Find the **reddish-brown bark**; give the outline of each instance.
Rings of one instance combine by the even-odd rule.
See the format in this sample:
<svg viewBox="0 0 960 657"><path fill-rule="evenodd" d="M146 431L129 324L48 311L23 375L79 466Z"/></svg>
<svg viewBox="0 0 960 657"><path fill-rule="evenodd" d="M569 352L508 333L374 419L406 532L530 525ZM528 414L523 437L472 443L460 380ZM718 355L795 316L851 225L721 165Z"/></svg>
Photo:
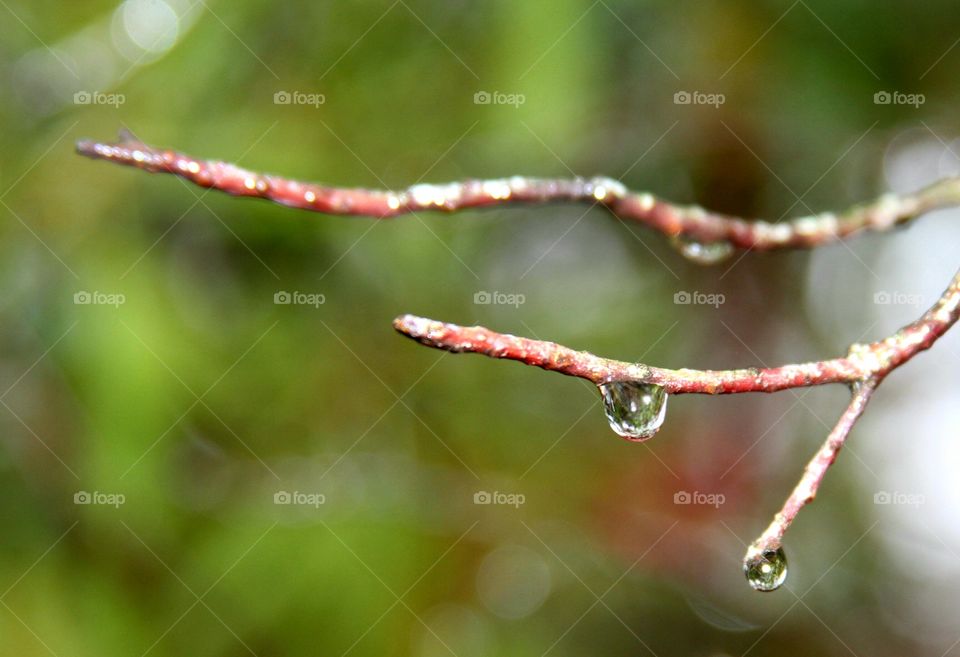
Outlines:
<svg viewBox="0 0 960 657"><path fill-rule="evenodd" d="M521 177L493 180L471 180L439 185L422 184L398 191L337 188L256 173L225 162L197 159L175 151L151 147L123 132L118 144L79 141L78 153L154 172L175 174L198 185L236 195L261 198L292 207L330 214L387 218L425 210L452 212L465 209L521 203L584 202L602 206L621 218L638 222L668 235L707 244L718 243L744 249L764 250L812 247L838 240L864 230L885 230L939 208L960 204L960 178L946 178L911 195L889 195L839 214L827 213L776 223L747 220L711 212L698 207L675 205L646 193L631 192L615 180L600 177L562 180ZM396 318L394 328L425 345L453 352L470 352L517 361L600 384L618 379L660 385L669 393L725 394L774 391L833 383L850 384L853 395L850 404L765 532L750 547L744 562L780 546L783 535L803 506L813 500L822 481L878 384L892 371L932 344L956 322L960 313L960 271L940 298L923 316L886 339L864 345L852 345L846 356L819 361L777 367L724 370L668 369L608 359L553 343L498 333L479 326L465 327L409 315Z"/></svg>
<svg viewBox="0 0 960 657"><path fill-rule="evenodd" d="M669 369L603 358L584 351L577 351L559 344L499 333L480 326L468 327L407 315L396 318L393 324L396 330L428 346L452 352L473 352L496 358L507 359L585 379L597 384L615 380L629 380L660 385L669 393L726 394L749 392L768 392L833 383L852 383L869 380L879 380L921 351L927 349L956 322L960 313L960 271L938 301L921 317L888 338L869 344L852 346L847 356L799 364L787 364L779 367L723 370Z"/></svg>
<svg viewBox="0 0 960 657"><path fill-rule="evenodd" d="M671 237L681 236L704 243L723 242L742 249L764 250L811 247L841 239L864 230L884 231L935 209L960 204L960 178L945 179L913 194L899 196L890 194L838 214L824 213L776 223L759 220L750 221L689 206L677 205L647 193L629 191L622 183L606 177L563 179L548 179L518 176L493 180L471 180L442 184L422 184L398 191L330 187L250 171L223 161L198 159L176 151L149 146L122 132L120 142L112 144L85 140L76 143L79 154L155 172L174 174L203 187L214 188L234 195L255 197L306 210L330 214L388 218L419 211L452 211L520 203L584 202L603 206L619 217L644 224Z"/></svg>
<svg viewBox="0 0 960 657"><path fill-rule="evenodd" d="M959 270L937 302L918 319L884 340L862 345L852 345L847 356L821 361L776 367L727 370L663 369L640 363L631 363L603 358L584 351L576 351L558 344L498 333L482 327L465 327L409 315L394 319L395 329L425 345L457 353L467 352L511 360L591 381L594 385L615 380L627 380L663 386L669 393L727 394L749 392L768 392L833 383L849 383L853 392L851 402L817 453L808 464L800 480L768 527L750 547L744 559L745 563L765 552L780 547L783 536L801 509L813 500L826 473L834 461L877 386L891 372L922 351L931 347L960 317L960 274Z"/></svg>

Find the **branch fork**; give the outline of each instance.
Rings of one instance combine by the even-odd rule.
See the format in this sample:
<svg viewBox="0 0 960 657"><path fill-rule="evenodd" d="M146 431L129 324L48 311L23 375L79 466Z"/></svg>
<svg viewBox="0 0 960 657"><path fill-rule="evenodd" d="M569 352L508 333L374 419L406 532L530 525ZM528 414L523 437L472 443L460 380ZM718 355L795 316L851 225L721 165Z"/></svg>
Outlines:
<svg viewBox="0 0 960 657"><path fill-rule="evenodd" d="M603 358L584 351L577 351L555 343L502 334L480 326L465 327L410 315L399 316L392 324L397 331L427 346L455 353L477 353L490 357L515 361L587 380L597 385L613 381L630 381L661 386L671 394L730 394L752 392L767 392L837 383L847 384L851 390L850 404L819 450L807 466L799 482L769 526L749 548L746 559L780 548L784 534L802 508L813 500L827 471L834 461L877 386L891 372L934 344L960 317L960 274L959 270L948 287L934 305L917 320L905 326L891 336L873 343L852 345L846 356L820 361L774 367L725 370L667 369Z"/></svg>

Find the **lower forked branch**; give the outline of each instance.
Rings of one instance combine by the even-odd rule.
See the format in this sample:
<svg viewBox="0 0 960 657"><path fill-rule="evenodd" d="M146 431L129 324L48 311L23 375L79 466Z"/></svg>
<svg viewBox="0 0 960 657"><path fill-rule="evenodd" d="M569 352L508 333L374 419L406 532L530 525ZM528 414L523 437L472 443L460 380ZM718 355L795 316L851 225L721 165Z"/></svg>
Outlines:
<svg viewBox="0 0 960 657"><path fill-rule="evenodd" d="M514 360L551 371L586 379L602 387L612 382L629 382L649 386L657 386L670 393L722 394L748 392L767 392L832 383L849 383L852 391L851 402L821 448L808 464L800 480L767 529L749 548L744 560L744 570L752 586L759 590L773 590L781 585L786 575L786 561L781 545L784 534L802 508L813 500L827 471L834 461L877 386L891 372L921 351L927 349L955 323L960 315L960 274L959 270L937 302L917 320L905 326L890 337L868 344L851 346L847 356L803 364L790 364L775 368L723 370L663 369L640 363L631 363L603 358L583 351L576 351L558 344L498 333L479 326L467 327L406 315L394 319L395 329L425 345L453 352L479 353L490 357Z"/></svg>
<svg viewBox="0 0 960 657"><path fill-rule="evenodd" d="M445 184L421 184L399 191L338 188L253 172L223 161L199 159L176 151L149 146L122 132L118 144L82 140L75 145L79 154L155 172L175 174L198 185L240 196L251 196L302 209L336 215L358 215L386 218L426 210L453 212L465 209L521 203L583 202L601 205L625 220L636 221L671 237L682 237L702 243L719 243L739 248L759 250L811 247L841 239L863 230L883 231L939 208L960 204L960 178L947 178L913 194L899 195L888 194L873 202L860 205L838 214L826 213L775 223L761 220L749 221L696 207L674 204L647 193L630 191L619 181L603 177L564 179L548 179L518 176L493 180L470 180Z"/></svg>

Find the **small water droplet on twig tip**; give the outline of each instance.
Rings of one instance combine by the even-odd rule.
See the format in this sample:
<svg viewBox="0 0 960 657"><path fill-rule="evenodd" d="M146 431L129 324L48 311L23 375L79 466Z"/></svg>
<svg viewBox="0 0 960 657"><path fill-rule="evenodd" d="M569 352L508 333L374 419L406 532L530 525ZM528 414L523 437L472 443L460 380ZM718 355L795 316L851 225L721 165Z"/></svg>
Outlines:
<svg viewBox="0 0 960 657"><path fill-rule="evenodd" d="M781 587L787 577L787 560L782 546L763 550L750 549L744 561L743 567L745 575L751 587L755 590L763 592L773 591Z"/></svg>

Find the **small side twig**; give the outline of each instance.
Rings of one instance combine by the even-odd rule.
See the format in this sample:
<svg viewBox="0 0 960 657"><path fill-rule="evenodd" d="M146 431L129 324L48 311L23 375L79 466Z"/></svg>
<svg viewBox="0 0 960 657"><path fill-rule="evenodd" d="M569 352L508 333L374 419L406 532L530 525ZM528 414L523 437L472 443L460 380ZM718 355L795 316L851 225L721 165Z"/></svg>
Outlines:
<svg viewBox="0 0 960 657"><path fill-rule="evenodd" d="M851 401L819 450L807 465L801 478L782 507L768 527L748 549L747 559L756 554L777 549L781 545L783 536L801 509L814 499L827 471L836 459L853 427L864 411L876 388L877 380L869 380L853 385Z"/></svg>
<svg viewBox="0 0 960 657"><path fill-rule="evenodd" d="M824 213L777 223L760 220L749 221L691 206L674 204L648 193L630 191L621 183L607 177L552 179L519 176L489 180L470 180L441 184L421 184L399 191L331 187L254 172L223 161L198 159L184 153L148 146L124 131L116 144L84 140L76 144L77 153L153 172L174 174L203 187L212 188L234 195L261 198L295 208L336 215L355 215L386 218L422 211L453 211L521 203L576 202L598 204L622 219L638 222L671 237L681 237L701 243L719 243L742 249L763 250L812 247L839 240L865 230L884 231L936 209L960 204L960 177L945 179L912 194L901 195L887 194L870 203L857 206L839 214Z"/></svg>

